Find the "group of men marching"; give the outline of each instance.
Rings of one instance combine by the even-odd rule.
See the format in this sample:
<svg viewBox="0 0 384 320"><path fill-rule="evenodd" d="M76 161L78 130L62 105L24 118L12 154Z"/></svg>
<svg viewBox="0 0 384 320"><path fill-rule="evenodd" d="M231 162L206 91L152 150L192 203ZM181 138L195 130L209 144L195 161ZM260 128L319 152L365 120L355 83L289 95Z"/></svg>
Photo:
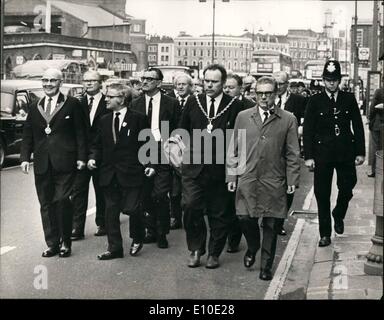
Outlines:
<svg viewBox="0 0 384 320"><path fill-rule="evenodd" d="M246 98L241 94L242 79L235 75L229 75L223 66L216 64L208 65L203 72L204 93L192 94L192 80L186 73L175 77L175 93L166 96L161 89L163 75L159 69L149 67L142 76L142 94L133 99L131 88L118 83L109 86L105 95L101 91L101 79L96 71L85 72L83 80L86 93L78 99L63 95L60 91L62 76L59 70L47 69L41 81L46 96L31 107L26 121L21 153L21 169L28 174L31 154L34 153L34 173L47 249L42 253L42 257L70 257L72 241L83 239L88 202L89 182L92 177L96 198L96 236L107 235L108 249L97 257L100 261L124 257L124 249L120 226L120 213L129 215L130 255L137 256L145 243L156 242L159 248L168 248L167 234L173 229L184 227L189 255L187 265L192 268L201 266L201 257L207 254L206 268L214 269L220 266L219 258L228 241L227 252L237 252L243 233L248 247L243 260L245 268L253 267L257 251L261 248L261 265L259 277L263 280L271 280L278 234L285 234L283 224L299 183L300 161L299 137L304 117L304 142L306 165L315 169L315 193L319 208L321 246L330 245L331 232L329 199L333 169L337 170L339 195L336 208L332 212L337 233L343 233L343 221L356 179L355 165L361 164L364 159L365 149L361 118L353 95L337 90L340 79L340 64L336 61L327 61L323 72L326 88L324 92L310 98L305 116L303 98L288 92L288 75L281 71L272 77L260 77L255 86L255 101ZM175 155L163 146L174 143L180 153ZM175 165L178 155L183 158ZM260 228L263 234L261 242Z"/></svg>

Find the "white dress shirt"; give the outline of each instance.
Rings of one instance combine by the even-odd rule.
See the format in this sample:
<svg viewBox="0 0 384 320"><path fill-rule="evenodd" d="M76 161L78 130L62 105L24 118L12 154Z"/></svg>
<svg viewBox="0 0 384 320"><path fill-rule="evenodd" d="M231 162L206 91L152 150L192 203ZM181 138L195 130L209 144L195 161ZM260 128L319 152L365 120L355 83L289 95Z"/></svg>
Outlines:
<svg viewBox="0 0 384 320"><path fill-rule="evenodd" d="M116 113L118 112L120 113L119 118L119 131L121 131L121 128L124 121L125 116L127 111L127 107L124 107L124 108L118 111L115 111L113 113L113 121L112 125L114 126L114 120L116 116Z"/></svg>
<svg viewBox="0 0 384 320"><path fill-rule="evenodd" d="M267 110L265 110L260 107L258 107L259 112L262 122L264 123L265 119L266 115L265 117L264 112ZM268 117L272 116L271 115L271 114L267 109L268 114L269 113Z"/></svg>
<svg viewBox="0 0 384 320"><path fill-rule="evenodd" d="M221 93L221 94L214 98L215 99L214 104L215 110L214 114L216 117L217 112L223 96L223 93ZM208 116L210 114L210 110L211 102L212 98L210 96L206 95L207 108L207 112Z"/></svg>
<svg viewBox="0 0 384 320"><path fill-rule="evenodd" d="M337 101L338 91L337 89L337 91L333 93L335 100L336 101ZM330 100L331 98L331 93L327 90L325 90L326 93L329 98Z"/></svg>
<svg viewBox="0 0 384 320"><path fill-rule="evenodd" d="M161 95L160 91L151 97L147 95L145 95L146 105L146 114L148 114L149 102L152 97L152 110L151 129L152 133L156 141L160 141L161 140L161 136L159 126L160 122L159 124L160 105Z"/></svg>
<svg viewBox="0 0 384 320"><path fill-rule="evenodd" d="M89 112L90 120L90 124L92 125L97 109L97 108L102 97L102 93L100 92L99 92L93 96L87 94L87 103L89 107L89 102L91 97L93 97L93 101L90 113Z"/></svg>
<svg viewBox="0 0 384 320"><path fill-rule="evenodd" d="M47 106L50 98L52 99L51 102L51 109L50 114L52 114L56 107L58 99L60 92L58 92L55 96L49 97L50 96L45 96L44 103L44 111L48 110L47 109Z"/></svg>

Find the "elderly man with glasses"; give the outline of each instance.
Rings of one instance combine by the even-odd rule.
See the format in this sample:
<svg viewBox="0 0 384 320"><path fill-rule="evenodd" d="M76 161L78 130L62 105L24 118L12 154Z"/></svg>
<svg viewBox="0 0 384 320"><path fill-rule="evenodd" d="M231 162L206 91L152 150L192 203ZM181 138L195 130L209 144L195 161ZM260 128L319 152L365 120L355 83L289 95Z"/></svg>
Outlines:
<svg viewBox="0 0 384 320"><path fill-rule="evenodd" d="M248 249L244 257L244 266L249 269L254 263L257 252L261 246L261 270L259 276L261 280L272 280L272 267L275 255L277 240L277 235L280 219L287 218L287 194L293 193L299 182L300 165L299 160L299 149L297 135L297 123L293 114L279 108L275 103L277 88L275 80L270 77L263 77L258 80L256 87L257 104L253 108L240 112L236 120L227 160L227 174L228 190L236 193L236 214L238 215L242 231L247 241ZM258 218L262 218L263 228L263 239L261 244Z"/></svg>
<svg viewBox="0 0 384 320"><path fill-rule="evenodd" d="M67 257L71 255L71 238L73 207L70 197L75 179L76 171L84 169L87 158L87 146L84 116L79 101L75 98L66 96L59 91L62 84L62 72L56 69L47 69L42 78L42 85L45 95L41 100L32 105L25 123L21 148L20 160L23 173L28 173L32 152L34 156L34 165L35 185L40 205L40 209L45 239L48 248L42 253L42 257L51 257L59 254L60 257Z"/></svg>
<svg viewBox="0 0 384 320"><path fill-rule="evenodd" d="M172 176L171 167L169 163L161 163L161 160L166 158L160 154L163 153L162 142L167 140L170 133L177 127L180 111L179 102L175 99L164 94L160 91L163 78L161 70L154 68L150 68L144 72L142 79L142 90L144 94L132 101L132 109L137 111L147 116L154 138L158 143L157 157L158 162L156 173L153 178L146 180L144 195L145 193L144 209L146 213L146 218L145 222L146 228L145 243L157 242L158 248L168 248L168 242L166 236L170 230L170 207L168 194L171 190ZM163 132L162 128L168 128L168 132Z"/></svg>

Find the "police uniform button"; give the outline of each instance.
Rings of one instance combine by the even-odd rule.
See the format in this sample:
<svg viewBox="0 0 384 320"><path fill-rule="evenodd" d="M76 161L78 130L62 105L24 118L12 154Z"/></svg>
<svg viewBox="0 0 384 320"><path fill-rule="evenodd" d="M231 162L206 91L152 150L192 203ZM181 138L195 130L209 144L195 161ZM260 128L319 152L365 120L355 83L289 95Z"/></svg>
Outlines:
<svg viewBox="0 0 384 320"><path fill-rule="evenodd" d="M321 141L318 141L318 144L321 144Z"/></svg>
<svg viewBox="0 0 384 320"><path fill-rule="evenodd" d="M350 111L346 111L347 115L349 112Z"/></svg>
<svg viewBox="0 0 384 320"><path fill-rule="evenodd" d="M321 117L323 114L324 113L320 113Z"/></svg>
<svg viewBox="0 0 384 320"><path fill-rule="evenodd" d="M335 115L335 119L338 119L337 115L336 117Z"/></svg>
<svg viewBox="0 0 384 320"><path fill-rule="evenodd" d="M264 140L265 138L265 136L260 137Z"/></svg>

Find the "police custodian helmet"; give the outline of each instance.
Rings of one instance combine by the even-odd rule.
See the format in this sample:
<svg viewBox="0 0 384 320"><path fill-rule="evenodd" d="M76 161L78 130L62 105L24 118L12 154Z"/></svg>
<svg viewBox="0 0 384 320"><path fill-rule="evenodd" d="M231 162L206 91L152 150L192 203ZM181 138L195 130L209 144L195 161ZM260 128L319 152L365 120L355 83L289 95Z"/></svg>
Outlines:
<svg viewBox="0 0 384 320"><path fill-rule="evenodd" d="M341 69L340 64L337 60L331 59L327 61L324 66L322 77L327 80L341 80Z"/></svg>

